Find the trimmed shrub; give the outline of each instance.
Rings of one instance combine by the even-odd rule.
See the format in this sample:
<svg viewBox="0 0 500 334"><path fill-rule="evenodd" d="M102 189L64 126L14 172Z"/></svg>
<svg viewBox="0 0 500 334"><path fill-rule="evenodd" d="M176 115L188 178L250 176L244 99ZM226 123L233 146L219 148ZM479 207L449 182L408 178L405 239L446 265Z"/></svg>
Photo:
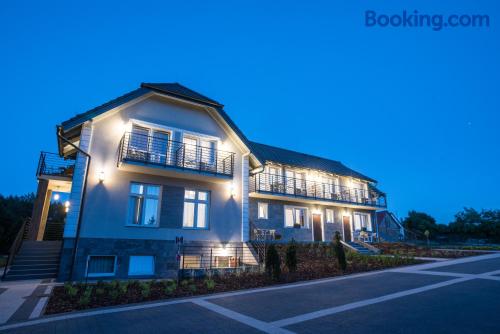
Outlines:
<svg viewBox="0 0 500 334"><path fill-rule="evenodd" d="M205 282L207 289L210 290L210 291L215 289L215 285L216 285L215 281L212 279L206 279Z"/></svg>
<svg viewBox="0 0 500 334"><path fill-rule="evenodd" d="M340 234L337 230L334 237L334 246L335 252L339 266L343 272L344 271L345 271L347 267L347 265L345 253L342 243L341 244Z"/></svg>
<svg viewBox="0 0 500 334"><path fill-rule="evenodd" d="M295 242L293 238L288 245L286 250L285 263L290 273L291 272L296 272L297 268L297 247Z"/></svg>
<svg viewBox="0 0 500 334"><path fill-rule="evenodd" d="M272 243L267 249L266 256L265 266L268 276L272 278L274 280L279 280L281 275L281 260L276 248Z"/></svg>

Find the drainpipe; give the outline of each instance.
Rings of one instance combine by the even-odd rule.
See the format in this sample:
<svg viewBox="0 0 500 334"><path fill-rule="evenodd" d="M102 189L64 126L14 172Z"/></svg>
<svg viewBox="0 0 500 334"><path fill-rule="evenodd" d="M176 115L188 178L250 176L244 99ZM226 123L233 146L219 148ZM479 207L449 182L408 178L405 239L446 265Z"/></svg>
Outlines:
<svg viewBox="0 0 500 334"><path fill-rule="evenodd" d="M73 248L72 257L72 261L70 269L70 274L69 276L70 280L73 280L73 276L77 253L77 249L80 235L80 231L85 201L85 199L89 169L91 160L91 156L86 152L81 149L75 145L62 135L62 127L57 125L57 134L58 138L72 147L80 153L87 157L86 170L84 181L83 189L81 199L80 210L78 218L77 227L75 238L75 244Z"/></svg>

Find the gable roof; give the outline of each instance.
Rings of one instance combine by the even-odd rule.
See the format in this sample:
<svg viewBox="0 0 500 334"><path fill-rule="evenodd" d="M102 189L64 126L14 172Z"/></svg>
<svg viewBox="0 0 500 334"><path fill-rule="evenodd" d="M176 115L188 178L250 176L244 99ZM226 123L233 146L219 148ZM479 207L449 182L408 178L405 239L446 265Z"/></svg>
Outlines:
<svg viewBox="0 0 500 334"><path fill-rule="evenodd" d="M273 162L288 165L319 170L345 176L349 176L373 182L377 181L349 168L338 161L319 157L294 151L254 142L250 142L252 152L260 161Z"/></svg>
<svg viewBox="0 0 500 334"><path fill-rule="evenodd" d="M157 92L161 94L178 98L197 103L199 103L216 108L223 108L223 105L178 83L142 83L140 88L137 89L118 97L88 111L77 115L61 123L64 130L70 129L106 112L143 95L152 92Z"/></svg>
<svg viewBox="0 0 500 334"><path fill-rule="evenodd" d="M154 92L164 95L204 105L210 107L215 110L218 114L250 150L252 155L260 162L273 162L288 165L319 170L345 176L349 176L365 180L371 182L377 181L345 166L341 162L272 146L249 141L243 133L224 110L222 104L182 85L178 83L141 83L141 87L137 89L118 97L88 111L77 115L61 123L61 127L66 131L70 130L98 116L119 106L149 93Z"/></svg>

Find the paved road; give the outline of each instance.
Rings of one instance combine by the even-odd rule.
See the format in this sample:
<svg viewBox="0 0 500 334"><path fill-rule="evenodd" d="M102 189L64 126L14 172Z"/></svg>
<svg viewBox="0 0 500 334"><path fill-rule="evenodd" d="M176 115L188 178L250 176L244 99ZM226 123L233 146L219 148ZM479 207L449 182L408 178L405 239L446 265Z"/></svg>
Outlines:
<svg viewBox="0 0 500 334"><path fill-rule="evenodd" d="M42 318L29 322L16 323L0 327L0 333L141 333L281 333L464 333L500 333L500 253L370 273L261 289L222 294L203 297L106 309Z"/></svg>

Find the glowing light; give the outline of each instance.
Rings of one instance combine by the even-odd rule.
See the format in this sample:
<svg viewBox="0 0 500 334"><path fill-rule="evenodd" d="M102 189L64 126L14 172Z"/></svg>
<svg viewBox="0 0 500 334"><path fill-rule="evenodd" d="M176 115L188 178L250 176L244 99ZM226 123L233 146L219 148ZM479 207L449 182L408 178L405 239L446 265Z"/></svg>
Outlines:
<svg viewBox="0 0 500 334"><path fill-rule="evenodd" d="M60 198L60 196L57 192L53 197L54 201L58 201Z"/></svg>
<svg viewBox="0 0 500 334"><path fill-rule="evenodd" d="M66 202L65 200L64 206L67 208L69 208L70 204L71 203L67 200Z"/></svg>
<svg viewBox="0 0 500 334"><path fill-rule="evenodd" d="M105 178L105 174L103 170L101 170L98 174L98 178L100 183L104 182Z"/></svg>
<svg viewBox="0 0 500 334"><path fill-rule="evenodd" d="M236 195L236 187L232 181L229 185L229 190L231 197L237 196Z"/></svg>
<svg viewBox="0 0 500 334"><path fill-rule="evenodd" d="M223 245L223 246L220 252L220 256L229 256L229 251L226 247L226 245Z"/></svg>

